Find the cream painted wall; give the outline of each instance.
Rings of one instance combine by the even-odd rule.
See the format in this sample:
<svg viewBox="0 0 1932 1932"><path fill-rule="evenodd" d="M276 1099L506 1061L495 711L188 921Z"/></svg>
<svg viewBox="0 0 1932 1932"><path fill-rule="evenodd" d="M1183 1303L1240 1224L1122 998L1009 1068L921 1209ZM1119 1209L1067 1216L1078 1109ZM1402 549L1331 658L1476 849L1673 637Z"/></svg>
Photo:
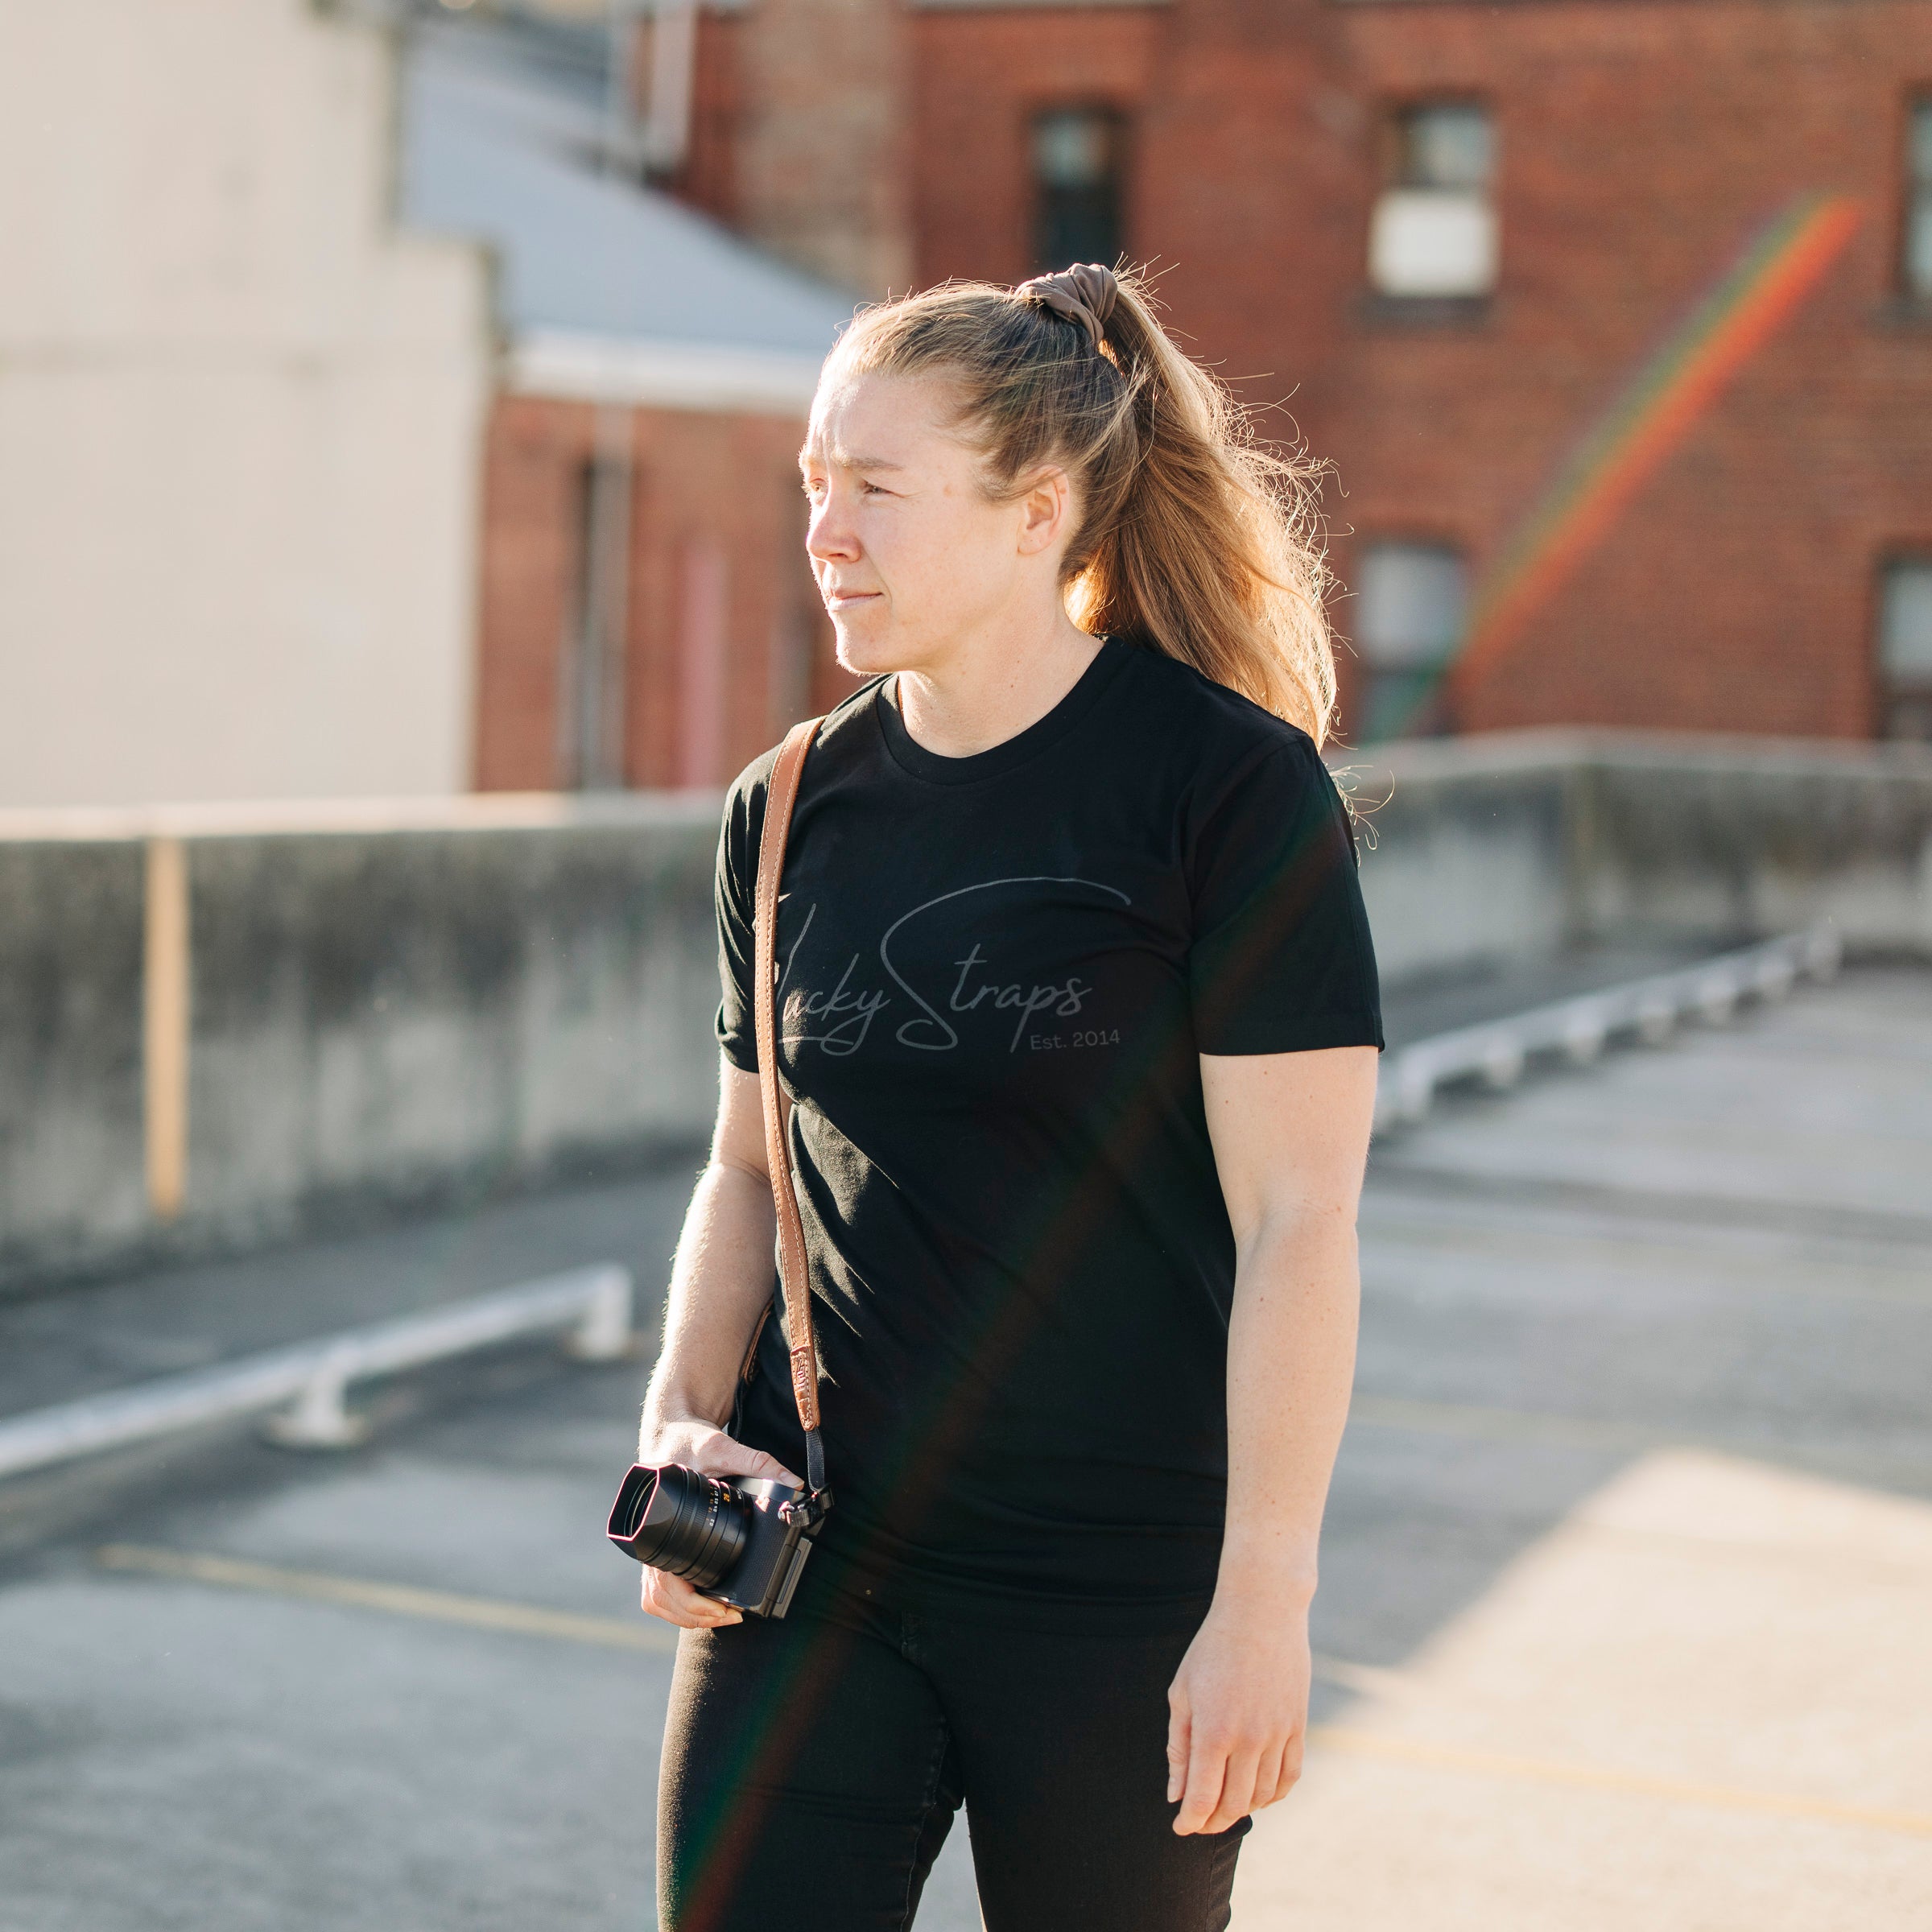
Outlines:
<svg viewBox="0 0 1932 1932"><path fill-rule="evenodd" d="M473 248L395 233L389 217L394 151L395 53L386 34L299 0L19 0L0 6L0 804L120 803L195 799L449 792L469 786L481 440L493 377L487 264Z"/></svg>

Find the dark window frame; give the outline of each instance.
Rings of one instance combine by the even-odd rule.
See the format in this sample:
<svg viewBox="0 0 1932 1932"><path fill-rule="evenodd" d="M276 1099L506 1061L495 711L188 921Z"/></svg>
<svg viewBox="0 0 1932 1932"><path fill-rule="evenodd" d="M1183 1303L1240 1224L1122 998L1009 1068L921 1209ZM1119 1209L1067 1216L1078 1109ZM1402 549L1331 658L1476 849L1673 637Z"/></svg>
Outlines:
<svg viewBox="0 0 1932 1932"><path fill-rule="evenodd" d="M1029 195L1026 256L1033 274L1057 271L1077 262L1099 261L1111 267L1127 255L1131 225L1130 189L1133 150L1133 115L1118 100L1085 96L1028 103L1022 130ZM1051 237L1048 198L1053 191L1039 165L1038 147L1043 122L1059 116L1091 118L1104 124L1107 151L1104 180L1110 200L1111 247L1079 242L1067 250L1048 246Z"/></svg>
<svg viewBox="0 0 1932 1932"><path fill-rule="evenodd" d="M1375 663L1357 626L1340 625L1352 663L1350 727L1360 743L1389 743L1414 738L1454 735L1461 727L1447 688L1447 675L1466 644L1476 584L1475 545L1465 533L1439 526L1403 523L1356 531L1351 547L1349 587L1355 601L1364 596L1368 555L1378 548L1429 551L1454 557L1462 567L1463 605L1459 634L1440 664L1402 668ZM1377 695L1406 686L1422 691L1424 700L1400 733L1371 733L1376 720Z"/></svg>
<svg viewBox="0 0 1932 1932"><path fill-rule="evenodd" d="M1932 208L1932 167L1922 176L1917 163L1918 125L1922 114L1932 129L1932 82L1908 85L1905 91L1896 155L1896 180L1898 200L1893 254L1893 290L1898 301L1909 309L1932 312L1932 279L1924 287L1916 286L1911 278L1910 259L1914 223L1922 201Z"/></svg>
<svg viewBox="0 0 1932 1932"><path fill-rule="evenodd" d="M1889 581L1893 572L1906 566L1932 571L1932 536L1924 539L1901 542L1888 547L1878 555L1871 581L1870 613L1868 627L1873 733L1879 738L1932 742L1932 672L1922 679L1895 681L1889 673L1884 658L1884 630ZM1922 729L1904 732L1894 729L1901 712L1916 712L1923 720Z"/></svg>
<svg viewBox="0 0 1932 1932"><path fill-rule="evenodd" d="M1475 109L1483 112L1491 128L1491 164L1485 191L1492 213L1501 224L1504 145L1502 117L1494 96L1480 86L1450 86L1385 94L1372 105L1374 185L1368 208L1370 222L1384 193L1409 185L1405 180L1408 124L1417 114L1431 109ZM1502 287L1503 264L1499 253L1495 281L1485 292L1462 295L1402 295L1377 289L1371 278L1364 247L1361 268L1362 283L1351 306L1356 325L1371 332L1470 332L1487 328L1492 319Z"/></svg>

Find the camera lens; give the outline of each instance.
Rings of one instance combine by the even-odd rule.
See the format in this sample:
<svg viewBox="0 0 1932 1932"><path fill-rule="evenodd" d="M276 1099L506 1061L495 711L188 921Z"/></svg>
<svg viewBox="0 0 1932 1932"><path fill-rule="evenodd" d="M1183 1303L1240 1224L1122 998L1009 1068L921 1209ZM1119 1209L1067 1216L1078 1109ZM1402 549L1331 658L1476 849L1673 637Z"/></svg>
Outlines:
<svg viewBox="0 0 1932 1932"><path fill-rule="evenodd" d="M728 1575L738 1561L748 1541L749 1507L726 1483L678 1464L655 1468L639 1465L630 1472L613 1509L607 1534L639 1562L687 1579L699 1590L708 1589Z"/></svg>

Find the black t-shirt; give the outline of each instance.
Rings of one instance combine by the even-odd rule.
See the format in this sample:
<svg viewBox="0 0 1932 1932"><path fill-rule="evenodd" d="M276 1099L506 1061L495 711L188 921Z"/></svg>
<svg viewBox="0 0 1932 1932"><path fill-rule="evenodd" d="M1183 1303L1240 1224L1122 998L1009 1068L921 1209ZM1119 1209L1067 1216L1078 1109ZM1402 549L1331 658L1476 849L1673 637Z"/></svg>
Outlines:
<svg viewBox="0 0 1932 1932"><path fill-rule="evenodd" d="M883 681L867 687L829 715L806 765L791 834L778 926L782 1076L794 1097L791 1141L815 1296L828 1478L836 1502L821 1547L907 1590L1090 1608L1200 1599L1212 1592L1226 1501L1225 1360L1236 1254L1206 1126L1198 1058L1381 1043L1377 983L1347 815L1308 737L1154 650L1108 640L1070 694L1028 730L980 755L943 758L912 741ZM722 1045L734 1065L757 1068L751 1002L753 889L771 753L744 773L729 794L717 865ZM744 1439L803 1468L783 1343L769 1323L739 1419Z"/></svg>

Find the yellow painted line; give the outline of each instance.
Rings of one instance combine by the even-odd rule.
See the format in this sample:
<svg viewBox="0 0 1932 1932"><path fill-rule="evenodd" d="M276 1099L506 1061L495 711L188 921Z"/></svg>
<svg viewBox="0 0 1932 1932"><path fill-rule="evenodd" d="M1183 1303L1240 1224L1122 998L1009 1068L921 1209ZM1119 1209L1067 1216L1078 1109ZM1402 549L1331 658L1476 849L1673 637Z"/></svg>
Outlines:
<svg viewBox="0 0 1932 1932"><path fill-rule="evenodd" d="M1708 1807L1858 1827L1918 1837L1932 1837L1932 1815L1845 1804L1824 1799L1711 1785L1631 1771L1470 1750L1339 1726L1313 1726L1307 1740L1315 1748L1431 1768L1647 1797Z"/></svg>
<svg viewBox="0 0 1932 1932"><path fill-rule="evenodd" d="M641 1615L638 1620L559 1612L513 1602L348 1577L231 1558L138 1546L110 1544L96 1553L103 1567L388 1612L430 1620L603 1647L666 1653L675 1649L675 1632ZM1341 1726L1311 1726L1307 1742L1319 1750L1448 1770L1620 1793L1711 1807L1859 1827L1914 1836L1932 1837L1932 1815L1843 1804L1823 1799L1711 1785L1630 1771L1470 1750ZM1322 1658L1316 1673L1335 1682L1368 1678L1368 1669ZM1400 1674L1373 1671L1377 1683Z"/></svg>
<svg viewBox="0 0 1932 1932"><path fill-rule="evenodd" d="M162 1222L176 1219L184 1206L187 1187L191 989L188 877L186 847L176 836L151 837L146 845L143 964L143 1078L146 1186L151 1212Z"/></svg>
<svg viewBox="0 0 1932 1932"><path fill-rule="evenodd" d="M372 1610L433 1621L603 1647L668 1653L676 1647L675 1630L639 1612L636 1620L556 1611L522 1604L267 1564L243 1559L118 1543L98 1550L96 1560L104 1567Z"/></svg>

